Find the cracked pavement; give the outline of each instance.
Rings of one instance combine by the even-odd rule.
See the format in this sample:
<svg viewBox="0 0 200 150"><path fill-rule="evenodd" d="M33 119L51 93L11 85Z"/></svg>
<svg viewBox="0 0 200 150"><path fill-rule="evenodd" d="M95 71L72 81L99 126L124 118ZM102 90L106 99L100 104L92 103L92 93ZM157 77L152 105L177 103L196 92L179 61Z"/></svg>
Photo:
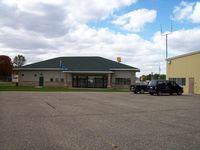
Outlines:
<svg viewBox="0 0 200 150"><path fill-rule="evenodd" d="M147 94L135 94L127 92L50 92L0 92L0 149L3 150L65 150L137 150L158 150L162 149L175 150L200 150L200 96L189 96L185 95L181 96L151 96Z"/></svg>

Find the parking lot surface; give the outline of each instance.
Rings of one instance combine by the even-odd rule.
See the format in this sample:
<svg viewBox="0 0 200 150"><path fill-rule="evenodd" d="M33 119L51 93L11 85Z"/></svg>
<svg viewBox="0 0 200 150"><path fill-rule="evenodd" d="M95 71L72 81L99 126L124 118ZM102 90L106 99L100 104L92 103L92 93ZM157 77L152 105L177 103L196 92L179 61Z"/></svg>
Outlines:
<svg viewBox="0 0 200 150"><path fill-rule="evenodd" d="M122 93L104 92L48 92L44 93L36 92L0 92L0 150L146 150L200 150L200 96L189 96L185 95L181 96L151 96L147 94L135 94L127 92Z"/></svg>

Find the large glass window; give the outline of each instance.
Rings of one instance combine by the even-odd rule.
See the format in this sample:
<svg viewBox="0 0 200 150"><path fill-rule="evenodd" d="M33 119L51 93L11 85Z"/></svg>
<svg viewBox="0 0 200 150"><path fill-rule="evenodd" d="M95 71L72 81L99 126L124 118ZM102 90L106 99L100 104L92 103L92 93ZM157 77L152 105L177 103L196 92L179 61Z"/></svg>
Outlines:
<svg viewBox="0 0 200 150"><path fill-rule="evenodd" d="M174 81L178 84L182 86L185 86L186 84L186 79L184 78L169 78L169 80Z"/></svg>
<svg viewBox="0 0 200 150"><path fill-rule="evenodd" d="M73 87L91 88L103 88L107 87L107 76L105 75L73 75L72 78L73 81L72 82Z"/></svg>
<svg viewBox="0 0 200 150"><path fill-rule="evenodd" d="M88 84L87 81L87 76L78 76L78 87L80 87L84 88L88 87L87 84Z"/></svg>
<svg viewBox="0 0 200 150"><path fill-rule="evenodd" d="M131 83L131 79L129 78L115 78L115 84L118 85L130 85Z"/></svg>

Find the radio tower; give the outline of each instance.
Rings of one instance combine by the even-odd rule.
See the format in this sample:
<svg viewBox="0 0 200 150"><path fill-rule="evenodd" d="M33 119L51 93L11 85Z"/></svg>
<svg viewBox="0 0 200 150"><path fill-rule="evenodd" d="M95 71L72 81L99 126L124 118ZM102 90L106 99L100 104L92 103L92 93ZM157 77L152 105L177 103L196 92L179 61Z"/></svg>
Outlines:
<svg viewBox="0 0 200 150"><path fill-rule="evenodd" d="M166 60L167 62L168 54L168 35L172 34L173 30L173 26L171 21L171 27L170 32L164 33L163 34L162 27L162 23L161 26L161 36L165 36L166 40Z"/></svg>

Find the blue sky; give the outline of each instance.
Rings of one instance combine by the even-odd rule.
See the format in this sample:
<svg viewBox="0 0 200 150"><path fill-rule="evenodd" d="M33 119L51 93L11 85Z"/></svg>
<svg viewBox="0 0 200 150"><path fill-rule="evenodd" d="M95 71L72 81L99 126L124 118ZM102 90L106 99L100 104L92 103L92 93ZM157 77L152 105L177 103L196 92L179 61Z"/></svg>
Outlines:
<svg viewBox="0 0 200 150"><path fill-rule="evenodd" d="M183 0L103 0L86 0L82 1L78 0L36 0L32 1L22 0L0 0L0 55L7 55L12 58L20 53L25 56L27 60L27 64L51 58L62 56L99 56L114 60L118 57L122 57L122 63L124 63L138 68L142 71L136 75L148 74L152 72L157 73L161 65L161 72L166 73L165 50L165 37L161 37L160 32L160 24L162 24L163 32L170 31L171 21L173 24L173 33L168 37L169 57L200 50L200 0Z"/></svg>
<svg viewBox="0 0 200 150"><path fill-rule="evenodd" d="M157 11L157 16L155 22L146 24L142 31L137 34L139 35L145 39L150 40L156 31L160 31L162 26L163 31L170 31L171 27L171 23L172 24L173 30L188 29L192 28L199 27L199 24L194 24L188 21L183 22L179 22L172 20L173 12L174 8L182 1L178 0L141 0L129 6L121 8L121 9L114 11L114 16L116 15L119 16L138 9L144 8ZM107 18L102 20L96 19L98 20L93 20L88 23L88 25L97 29L106 27L116 32L119 32L125 34L131 33L130 32L123 29L118 26L113 24L112 21L115 18L111 16ZM185 2L194 3L199 1L193 0L187 0L183 2Z"/></svg>

